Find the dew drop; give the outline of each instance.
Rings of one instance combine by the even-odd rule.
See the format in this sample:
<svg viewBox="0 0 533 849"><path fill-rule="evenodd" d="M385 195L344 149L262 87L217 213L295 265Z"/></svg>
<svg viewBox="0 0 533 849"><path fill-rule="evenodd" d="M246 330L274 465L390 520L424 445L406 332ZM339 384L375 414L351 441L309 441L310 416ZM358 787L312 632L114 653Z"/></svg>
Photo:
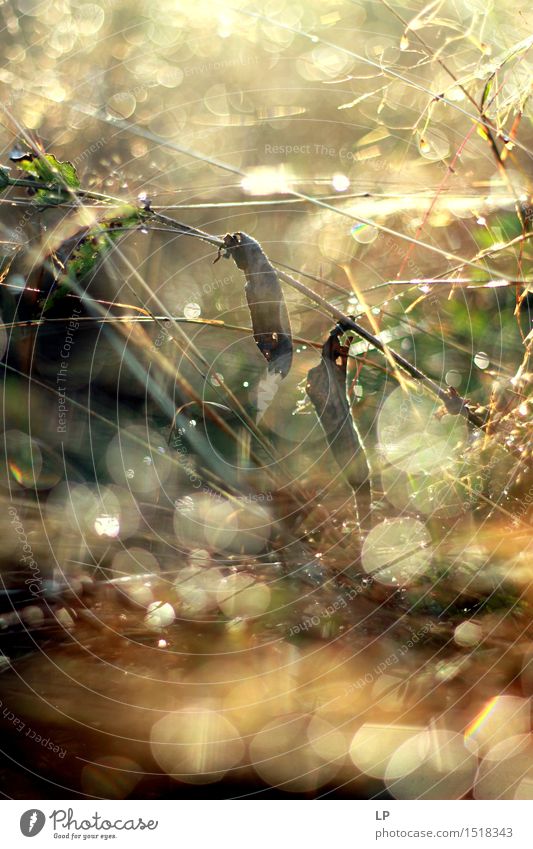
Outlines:
<svg viewBox="0 0 533 849"><path fill-rule="evenodd" d="M185 305L183 312L185 318L189 319L193 319L198 318L201 314L201 306L197 303L192 302Z"/></svg>
<svg viewBox="0 0 533 849"><path fill-rule="evenodd" d="M487 368L490 364L490 360L488 356L485 352L478 352L474 357L474 363L479 369L483 370Z"/></svg>

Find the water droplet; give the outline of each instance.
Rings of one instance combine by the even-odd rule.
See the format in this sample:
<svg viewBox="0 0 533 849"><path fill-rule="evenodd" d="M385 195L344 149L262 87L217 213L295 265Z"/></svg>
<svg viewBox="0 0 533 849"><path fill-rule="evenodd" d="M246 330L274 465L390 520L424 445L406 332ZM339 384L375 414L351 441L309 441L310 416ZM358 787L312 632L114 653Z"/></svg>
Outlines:
<svg viewBox="0 0 533 849"><path fill-rule="evenodd" d="M418 144L420 153L423 157L432 161L438 161L448 156L450 149L450 144L446 135L443 130L433 127L428 129L424 137L419 136Z"/></svg>
<svg viewBox="0 0 533 849"><path fill-rule="evenodd" d="M454 388L458 388L462 381L462 375L458 371L454 370L450 370L446 373L445 378L447 385Z"/></svg>
<svg viewBox="0 0 533 849"><path fill-rule="evenodd" d="M185 305L183 312L185 318L189 319L193 319L198 318L201 314L201 308L199 304L194 302L192 302Z"/></svg>
<svg viewBox="0 0 533 849"><path fill-rule="evenodd" d="M355 241L361 244L368 244L372 242L377 238L379 231L375 226L365 223L360 223L353 226L350 232Z"/></svg>
<svg viewBox="0 0 533 849"><path fill-rule="evenodd" d="M94 529L98 536L117 537L120 531L120 527L119 518L116 516L104 514L95 518L94 525Z"/></svg>
<svg viewBox="0 0 533 849"><path fill-rule="evenodd" d="M348 177L344 174L340 173L333 174L332 182L332 186L335 191L339 192L343 192L347 190L350 186L350 181Z"/></svg>
<svg viewBox="0 0 533 849"><path fill-rule="evenodd" d="M474 363L479 369L483 370L487 368L490 364L490 360L488 356L485 352L478 352L474 357Z"/></svg>

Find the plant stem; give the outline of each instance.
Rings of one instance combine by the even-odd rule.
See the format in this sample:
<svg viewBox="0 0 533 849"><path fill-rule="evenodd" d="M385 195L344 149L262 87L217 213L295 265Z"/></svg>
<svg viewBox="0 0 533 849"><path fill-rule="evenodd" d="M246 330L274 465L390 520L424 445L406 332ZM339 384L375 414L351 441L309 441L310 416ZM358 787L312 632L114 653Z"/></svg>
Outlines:
<svg viewBox="0 0 533 849"><path fill-rule="evenodd" d="M401 355L388 347L377 337L353 319L291 275L278 267L277 273L280 279L322 308L339 322L343 329L351 330L388 358L391 359L413 379L423 384L430 393L439 398L450 412L461 415L476 427L483 429L486 423L484 418L470 409L464 399L445 390L437 383ZM154 210L148 204L143 208L147 216L166 224L183 235L198 238L220 249L225 247L224 239L207 233L195 227L185 224ZM75 196L104 201L121 205L123 203L120 199L100 193L87 190L67 188L68 193ZM42 184L36 181L6 177L8 185L36 188L53 188L46 184Z"/></svg>

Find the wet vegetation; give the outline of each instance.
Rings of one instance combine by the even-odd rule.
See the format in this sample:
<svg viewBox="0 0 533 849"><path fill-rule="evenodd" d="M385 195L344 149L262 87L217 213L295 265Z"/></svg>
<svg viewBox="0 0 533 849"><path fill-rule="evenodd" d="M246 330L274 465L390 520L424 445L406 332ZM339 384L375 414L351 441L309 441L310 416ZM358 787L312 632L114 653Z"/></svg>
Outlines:
<svg viewBox="0 0 533 849"><path fill-rule="evenodd" d="M0 745L4 754L0 790L9 797L171 798L202 795L255 796L531 799L533 790L530 700L533 689L531 375L531 91L533 42L528 5L480 3L305 2L91 3L18 1L3 7L2 155L0 171L2 432L0 458Z"/></svg>

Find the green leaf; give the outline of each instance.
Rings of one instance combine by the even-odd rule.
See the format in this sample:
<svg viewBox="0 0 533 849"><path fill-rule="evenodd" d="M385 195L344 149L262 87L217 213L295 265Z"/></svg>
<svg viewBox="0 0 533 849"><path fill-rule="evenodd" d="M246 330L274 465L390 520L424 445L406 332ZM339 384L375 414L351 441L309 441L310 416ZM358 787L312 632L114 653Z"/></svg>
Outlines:
<svg viewBox="0 0 533 849"><path fill-rule="evenodd" d="M481 102L481 110L483 110L492 89L494 80L494 74L492 74L485 86L483 92Z"/></svg>
<svg viewBox="0 0 533 849"><path fill-rule="evenodd" d="M66 273L68 277L80 278L92 271L96 263L105 256L119 238L123 236L125 228L129 229L138 225L143 218L143 212L132 206L126 205L120 210L115 210L104 218L97 224L89 230L69 259L66 266Z"/></svg>
<svg viewBox="0 0 533 849"><path fill-rule="evenodd" d="M18 167L39 182L43 182L55 190L51 192L47 189L39 189L36 194L38 198L52 203L61 201L68 189L76 189L80 187L80 182L75 168L69 161L61 162L52 154L46 154L39 156L32 155L18 161Z"/></svg>
<svg viewBox="0 0 533 849"><path fill-rule="evenodd" d="M9 184L9 171L7 168L0 166L0 190L6 188Z"/></svg>
<svg viewBox="0 0 533 849"><path fill-rule="evenodd" d="M113 246L124 234L125 230L134 228L147 217L145 212L130 205L125 205L121 208L111 211L95 225L86 230L73 250L70 239L55 252L54 264L57 270L55 290L47 295L46 302L40 305L45 313L65 294L72 289L69 281L80 280L93 271L98 263L109 253Z"/></svg>

